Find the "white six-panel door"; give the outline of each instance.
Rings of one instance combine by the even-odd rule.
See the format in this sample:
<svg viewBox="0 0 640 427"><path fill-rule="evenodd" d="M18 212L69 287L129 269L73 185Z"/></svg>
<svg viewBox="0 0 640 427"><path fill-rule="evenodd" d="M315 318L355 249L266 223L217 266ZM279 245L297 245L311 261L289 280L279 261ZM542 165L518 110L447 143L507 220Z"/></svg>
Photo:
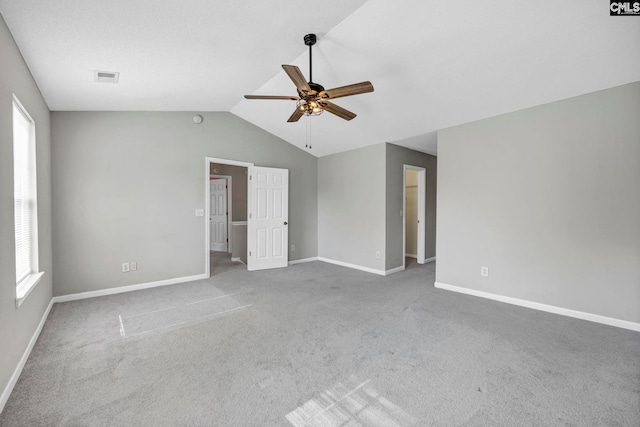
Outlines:
<svg viewBox="0 0 640 427"><path fill-rule="evenodd" d="M288 170L262 167L251 167L249 171L250 178L249 183L248 255L248 270L256 270L285 267L288 265Z"/></svg>
<svg viewBox="0 0 640 427"><path fill-rule="evenodd" d="M210 179L210 190L211 194L210 201L211 205L209 210L210 216L210 250L227 252L228 237L227 232L228 227L227 222L227 183L226 179Z"/></svg>

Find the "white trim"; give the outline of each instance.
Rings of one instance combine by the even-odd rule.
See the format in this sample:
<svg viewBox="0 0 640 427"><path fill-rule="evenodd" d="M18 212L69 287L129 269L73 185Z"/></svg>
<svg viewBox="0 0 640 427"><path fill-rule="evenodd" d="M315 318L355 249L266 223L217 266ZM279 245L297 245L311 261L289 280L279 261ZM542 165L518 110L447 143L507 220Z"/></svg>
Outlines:
<svg viewBox="0 0 640 427"><path fill-rule="evenodd" d="M40 322L26 348L8 383L0 396L0 412L1 414L19 378L31 352L42 330L48 316L55 301L52 299L49 304L42 317Z"/></svg>
<svg viewBox="0 0 640 427"><path fill-rule="evenodd" d="M43 272L33 273L26 277L16 288L16 308L19 308L40 281L44 274L44 270Z"/></svg>
<svg viewBox="0 0 640 427"><path fill-rule="evenodd" d="M388 270L386 270L384 274L385 276L388 275L396 273L401 271L405 271L405 266L401 266Z"/></svg>
<svg viewBox="0 0 640 427"><path fill-rule="evenodd" d="M245 265L246 265L242 260L240 257L233 257L232 256L231 261L235 262L239 262Z"/></svg>
<svg viewBox="0 0 640 427"><path fill-rule="evenodd" d="M29 253L31 258L30 267L31 271L29 275L16 284L16 308L18 308L41 279L43 273L39 272L39 255L38 188L38 165L36 151L37 151L36 126L35 121L18 98L15 93L12 93L13 100L12 107L18 110L23 117L29 124L28 147L29 167L27 168L30 191L29 195L31 202L30 213L31 231ZM12 146L15 148L16 141L12 139ZM13 117L11 122L15 121L15 117ZM14 253L18 258L18 252ZM16 269L16 274L20 273Z"/></svg>
<svg viewBox="0 0 640 427"><path fill-rule="evenodd" d="M216 163L236 166L247 167L254 166L254 163L249 162L239 161L228 159L217 158L211 157L206 157L207 162L210 163ZM207 169L207 175L209 175L209 169Z"/></svg>
<svg viewBox="0 0 640 427"><path fill-rule="evenodd" d="M425 260L425 264L430 262L434 262L436 261L436 257L434 256L435 257L426 258Z"/></svg>
<svg viewBox="0 0 640 427"><path fill-rule="evenodd" d="M315 261L317 261L320 259L317 257L309 257L309 258L293 260L288 262L288 264L289 266L297 264Z"/></svg>
<svg viewBox="0 0 640 427"><path fill-rule="evenodd" d="M460 293L493 300L537 310L579 319L635 331L640 332L640 323L637 323L579 311L540 303L505 296L447 284L439 282L435 282L434 287Z"/></svg>
<svg viewBox="0 0 640 427"><path fill-rule="evenodd" d="M233 226L246 226L248 225L248 221L232 221L231 224Z"/></svg>
<svg viewBox="0 0 640 427"><path fill-rule="evenodd" d="M367 272L375 274L384 276L386 271L371 268L357 265L343 262L322 257L318 257L318 260L332 264L350 268Z"/></svg>
<svg viewBox="0 0 640 427"><path fill-rule="evenodd" d="M415 254L405 254L405 257L409 257L412 258L417 259L417 255Z"/></svg>
<svg viewBox="0 0 640 427"><path fill-rule="evenodd" d="M200 280L209 278L209 275L203 274L190 276L138 284L119 287L102 289L101 290L84 292L53 297L53 302L59 303L84 299L128 292L157 287Z"/></svg>
<svg viewBox="0 0 640 427"><path fill-rule="evenodd" d="M205 251L204 255L205 269L205 276L210 278L210 237L209 222L210 188L210 181L209 177L210 173L210 163L216 163L237 166L246 167L248 168L255 165L254 163L211 157L205 157L205 176L207 177L205 187L205 237ZM249 211L249 199L247 202L247 211ZM249 180L247 180L247 194L249 193L248 188Z"/></svg>

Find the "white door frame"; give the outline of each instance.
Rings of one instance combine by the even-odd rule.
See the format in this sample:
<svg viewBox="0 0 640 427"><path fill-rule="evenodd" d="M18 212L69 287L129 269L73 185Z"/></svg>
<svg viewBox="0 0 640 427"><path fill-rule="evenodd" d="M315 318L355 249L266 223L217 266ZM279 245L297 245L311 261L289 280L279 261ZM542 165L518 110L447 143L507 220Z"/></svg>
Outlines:
<svg viewBox="0 0 640 427"><path fill-rule="evenodd" d="M402 233L403 237L402 252L403 268L406 268L406 170L418 171L418 186L417 190L418 198L418 202L417 253L417 261L420 265L425 263L425 222L426 200L426 168L405 164L403 166L403 229Z"/></svg>
<svg viewBox="0 0 640 427"><path fill-rule="evenodd" d="M205 157L205 175L206 179L205 192L205 258L205 274L208 278L210 275L210 229L209 225L210 205L210 165L214 163L245 167L248 169L254 165L254 163L211 157ZM250 207L250 201L247 199L247 210L249 213ZM249 182L247 179L247 195L249 192L248 186Z"/></svg>
<svg viewBox="0 0 640 427"><path fill-rule="evenodd" d="M227 214L227 252L230 253L232 252L232 202L232 176L226 175L211 174L209 178L221 179L225 179L227 182L226 196Z"/></svg>

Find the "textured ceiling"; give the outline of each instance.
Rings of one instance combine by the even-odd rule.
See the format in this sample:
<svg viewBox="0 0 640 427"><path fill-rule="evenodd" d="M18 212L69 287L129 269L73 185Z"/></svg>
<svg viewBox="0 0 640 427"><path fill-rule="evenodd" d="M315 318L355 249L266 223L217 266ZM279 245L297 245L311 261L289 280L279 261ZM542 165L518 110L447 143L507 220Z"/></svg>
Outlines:
<svg viewBox="0 0 640 427"><path fill-rule="evenodd" d="M112 0L106 1L84 0L0 0L0 10L51 110L153 110L176 111L228 111L242 99L242 95L256 90L280 70L279 63L294 60L304 49L303 37L310 29L323 35L363 4L365 0L324 0L317 2L294 0L245 1L199 0ZM93 83L93 70L121 72L118 85ZM307 14L314 15L310 23L300 18Z"/></svg>
<svg viewBox="0 0 640 427"><path fill-rule="evenodd" d="M601 0L545 0L531 1L461 0L454 2L429 0L309 1L294 0L248 1L190 0L186 1L150 0L104 2L61 0L53 2L0 0L0 9L51 110L152 110L229 111L301 148L310 140L316 157L382 142L392 142L425 152L436 153L436 131L451 126L640 80L640 57L631 41L640 40L640 17L609 17L608 4ZM316 32L320 38L314 49L314 80L328 88L369 80L375 85L375 92L334 101L359 115L349 123L327 113L294 123L285 123L294 108L295 102L243 100L243 94L295 95L295 89L279 65L295 64L308 76L308 50L301 38L307 33ZM92 71L120 71L120 84L94 84Z"/></svg>

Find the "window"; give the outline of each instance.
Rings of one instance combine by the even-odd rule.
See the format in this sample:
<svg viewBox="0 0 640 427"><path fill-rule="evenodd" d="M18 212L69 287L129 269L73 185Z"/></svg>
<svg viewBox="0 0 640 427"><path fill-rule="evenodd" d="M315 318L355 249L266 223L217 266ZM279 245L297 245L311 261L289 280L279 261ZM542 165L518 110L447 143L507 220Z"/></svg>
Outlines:
<svg viewBox="0 0 640 427"><path fill-rule="evenodd" d="M14 95L13 104L13 148L14 170L14 211L15 233L16 281L16 306L20 305L42 277L42 273L38 271L37 216L36 178L35 133L35 123Z"/></svg>

